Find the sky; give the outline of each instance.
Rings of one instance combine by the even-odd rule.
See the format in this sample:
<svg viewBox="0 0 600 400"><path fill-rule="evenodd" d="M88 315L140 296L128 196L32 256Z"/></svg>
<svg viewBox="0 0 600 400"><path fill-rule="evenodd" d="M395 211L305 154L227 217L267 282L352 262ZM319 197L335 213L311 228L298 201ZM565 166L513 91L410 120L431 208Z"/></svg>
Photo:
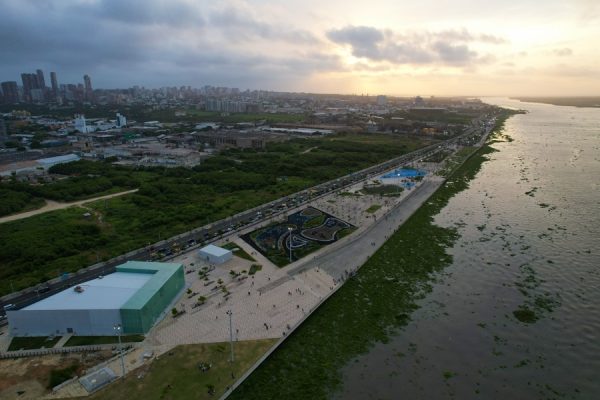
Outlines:
<svg viewBox="0 0 600 400"><path fill-rule="evenodd" d="M335 0L0 0L0 81L15 80L20 83L20 74L42 68L49 86L49 71L57 71L59 83L80 83L88 73L95 88L154 87L190 85L197 88L206 85L285 91L353 94L507 96L557 96L600 95L600 0L383 0L359 1Z"/></svg>

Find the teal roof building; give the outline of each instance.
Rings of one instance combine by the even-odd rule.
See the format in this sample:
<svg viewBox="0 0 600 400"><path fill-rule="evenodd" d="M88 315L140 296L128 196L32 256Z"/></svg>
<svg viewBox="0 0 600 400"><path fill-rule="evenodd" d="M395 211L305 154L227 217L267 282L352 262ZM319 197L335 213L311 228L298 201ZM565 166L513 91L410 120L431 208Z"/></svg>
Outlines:
<svg viewBox="0 0 600 400"><path fill-rule="evenodd" d="M135 333L147 333L169 304L174 300L176 296L185 286L184 273L182 264L149 262L128 261L127 263L117 267L117 272L145 274L150 274L151 278L124 303L120 309L123 330L124 334Z"/></svg>
<svg viewBox="0 0 600 400"><path fill-rule="evenodd" d="M98 336L116 334L116 327L120 325L122 334L146 334L181 292L185 285L183 264L170 263L129 261L117 267L115 272L77 285L21 309L7 311L10 332L12 336L44 336L69 334Z"/></svg>

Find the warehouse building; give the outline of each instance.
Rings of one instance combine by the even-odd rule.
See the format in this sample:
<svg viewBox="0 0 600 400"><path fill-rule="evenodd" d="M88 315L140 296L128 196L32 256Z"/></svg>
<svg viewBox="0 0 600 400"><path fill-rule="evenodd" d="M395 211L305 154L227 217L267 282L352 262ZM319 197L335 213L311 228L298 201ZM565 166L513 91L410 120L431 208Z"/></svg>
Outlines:
<svg viewBox="0 0 600 400"><path fill-rule="evenodd" d="M77 335L115 335L115 326L120 325L124 334L144 334L153 326L165 309L183 289L185 284L182 264L130 261L117 267L115 273L79 284L19 310L7 311L10 331L12 336L42 336L72 334Z"/></svg>
<svg viewBox="0 0 600 400"><path fill-rule="evenodd" d="M208 245L199 250L199 256L204 260L210 263L219 265L224 263L228 261L232 258L232 251L213 245Z"/></svg>

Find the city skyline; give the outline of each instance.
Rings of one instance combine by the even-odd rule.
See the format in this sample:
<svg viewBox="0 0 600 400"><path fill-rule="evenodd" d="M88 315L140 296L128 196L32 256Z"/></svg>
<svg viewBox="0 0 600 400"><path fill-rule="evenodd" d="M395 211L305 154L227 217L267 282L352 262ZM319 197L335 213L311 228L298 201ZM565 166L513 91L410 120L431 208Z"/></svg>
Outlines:
<svg viewBox="0 0 600 400"><path fill-rule="evenodd" d="M57 71L61 82L80 82L84 74L94 77L94 86L100 88L183 86L199 87L208 85L295 92L406 95L534 95L545 96L597 94L600 89L600 73L595 67L600 58L593 39L599 35L600 8L591 0L545 2L543 11L534 0L486 4L486 9L469 0L460 0L446 6L430 1L406 4L383 2L374 7L361 3L346 4L338 1L318 2L288 2L285 6L271 2L224 1L215 4L201 1L51 1L43 2L3 0L1 4L4 16L0 32L0 53L5 55L0 66L0 81L18 81L23 71Z"/></svg>

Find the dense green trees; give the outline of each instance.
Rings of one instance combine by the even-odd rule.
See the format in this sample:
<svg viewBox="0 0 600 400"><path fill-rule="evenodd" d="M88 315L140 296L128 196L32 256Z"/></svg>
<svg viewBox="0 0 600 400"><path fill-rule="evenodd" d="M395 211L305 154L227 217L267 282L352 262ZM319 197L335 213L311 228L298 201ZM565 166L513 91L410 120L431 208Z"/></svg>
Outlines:
<svg viewBox="0 0 600 400"><path fill-rule="evenodd" d="M0 295L9 292L11 280L16 288L27 287L65 272L71 272L105 258L111 257L242 211L325 181L391 158L429 143L385 135L357 135L326 138L297 139L284 143L270 144L266 150L255 151L228 150L193 168L132 168L84 160L52 167L51 172L68 176L68 178L42 185L31 185L12 183L0 186L7 191L6 198L14 198L10 203L14 212L24 200L45 198L67 201L138 187L138 192L87 205L88 209L76 208L52 212L1 225L0 234ZM92 218L84 218L82 214L93 209Z"/></svg>

